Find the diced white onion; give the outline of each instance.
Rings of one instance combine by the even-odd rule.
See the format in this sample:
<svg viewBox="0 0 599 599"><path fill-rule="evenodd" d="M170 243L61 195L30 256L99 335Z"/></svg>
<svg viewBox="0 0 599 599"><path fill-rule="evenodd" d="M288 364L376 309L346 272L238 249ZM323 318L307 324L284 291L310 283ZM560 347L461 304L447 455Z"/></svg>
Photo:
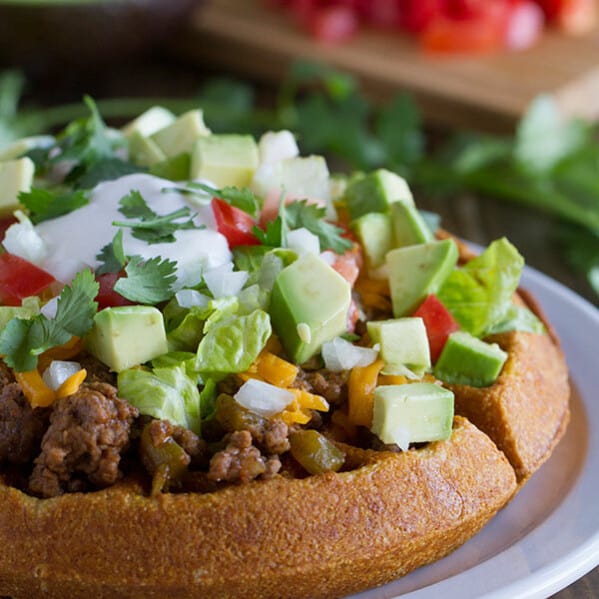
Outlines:
<svg viewBox="0 0 599 599"><path fill-rule="evenodd" d="M336 254L330 250L326 250L320 254L320 258L327 264L331 267L335 262L337 258Z"/></svg>
<svg viewBox="0 0 599 599"><path fill-rule="evenodd" d="M282 130L275 132L270 131L263 134L260 139L258 145L260 160L261 163L273 163L285 159L299 156L299 149L294 136L289 130Z"/></svg>
<svg viewBox="0 0 599 599"><path fill-rule="evenodd" d="M322 349L322 355L326 368L333 372L338 372L351 369L357 366L365 367L371 364L377 359L378 351L374 349L356 346L340 337L337 337L332 340L324 343Z"/></svg>
<svg viewBox="0 0 599 599"><path fill-rule="evenodd" d="M248 279L248 273L244 271L233 271L233 264L230 262L216 268L208 270L204 274L204 281L215 298L234 296L238 295Z"/></svg>
<svg viewBox="0 0 599 599"><path fill-rule="evenodd" d="M176 300L180 307L189 309L194 306L198 306L202 308L207 307L210 300L210 298L196 290L192 289L183 289L178 291L175 295Z"/></svg>
<svg viewBox="0 0 599 599"><path fill-rule="evenodd" d="M45 317L51 320L55 318L57 310L58 304L58 296L57 296L50 299L47 303L43 305L40 311Z"/></svg>
<svg viewBox="0 0 599 599"><path fill-rule="evenodd" d="M279 413L283 411L294 399L293 394L286 390L256 379L250 379L243 384L234 396L235 400L242 406L251 411L267 418Z"/></svg>
<svg viewBox="0 0 599 599"><path fill-rule="evenodd" d="M305 228L300 228L287 232L287 247L290 249L295 251L299 255L311 254L316 255L320 255L320 242L318 237Z"/></svg>
<svg viewBox="0 0 599 599"><path fill-rule="evenodd" d="M71 376L80 370L81 370L81 366L78 362L72 361L53 360L44 372L42 376L43 380L48 387L55 391Z"/></svg>
<svg viewBox="0 0 599 599"><path fill-rule="evenodd" d="M18 210L15 214L20 222L11 225L6 231L5 236L2 244L7 252L11 253L39 266L43 264L47 254L46 245L35 229L33 225L26 215Z"/></svg>

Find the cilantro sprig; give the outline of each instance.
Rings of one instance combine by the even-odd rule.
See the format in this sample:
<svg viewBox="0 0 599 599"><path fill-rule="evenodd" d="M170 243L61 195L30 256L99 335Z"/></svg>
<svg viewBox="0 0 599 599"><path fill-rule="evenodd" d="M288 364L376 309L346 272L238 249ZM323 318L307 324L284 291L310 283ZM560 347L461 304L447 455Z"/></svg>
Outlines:
<svg viewBox="0 0 599 599"><path fill-rule="evenodd" d="M40 314L31 319L22 319L16 318L10 321L0 333L0 353L8 366L20 372L33 370L37 365L39 355L49 349L66 343L74 336L83 336L91 329L98 304L94 299L98 295L99 286L90 269L77 273L70 286L64 287L58 299L56 315L52 320Z"/></svg>
<svg viewBox="0 0 599 599"><path fill-rule="evenodd" d="M146 259L140 256L126 256L123 247L123 232L120 228L112 241L103 247L96 258L103 263L95 270L98 275L109 273L118 273L124 270L126 276L118 279L114 287L115 291L127 299L137 303L154 305L166 301L174 295L173 285L176 280L177 262L158 257Z"/></svg>
<svg viewBox="0 0 599 599"><path fill-rule="evenodd" d="M248 188L240 188L229 186L220 189L198 182L191 181L184 184L173 187L165 188L164 191L176 191L182 194L205 197L207 193L211 197L217 197L225 201L232 206L240 209L256 218L263 201Z"/></svg>
<svg viewBox="0 0 599 599"><path fill-rule="evenodd" d="M28 210L28 215L32 223L35 224L69 213L88 204L89 200L87 193L82 190L71 191L59 190L53 190L37 188L33 188L29 191L19 193L18 198L19 202Z"/></svg>
<svg viewBox="0 0 599 599"><path fill-rule="evenodd" d="M172 286L176 280L176 262L158 257L146 260L140 256L131 256L125 267L126 277L119 278L114 287L116 292L133 302L152 305L166 301L172 297L174 293Z"/></svg>
<svg viewBox="0 0 599 599"><path fill-rule="evenodd" d="M286 235L290 230L305 228L319 238L321 249L330 249L337 253L342 253L352 247L352 242L348 239L343 237L344 230L325 220L326 212L325 208L310 203L306 200L296 200L286 204L282 194L277 218L267 223L264 231L258 227L253 227L253 233L263 245L274 247L286 247Z"/></svg>
<svg viewBox="0 0 599 599"><path fill-rule="evenodd" d="M176 241L174 234L177 230L204 229L205 225L196 225L193 220L193 215L188 207L181 208L165 215L159 215L150 208L140 192L133 189L129 194L123 197L119 204L121 213L129 219L139 219L135 221L115 221L111 224L115 226L131 228L133 236L151 244L162 243L172 243ZM182 217L188 219L181 222Z"/></svg>
<svg viewBox="0 0 599 599"><path fill-rule="evenodd" d="M309 203L306 199L289 203L286 207L286 217L289 229L305 228L319 238L321 249L330 249L337 253L342 253L352 247L352 243L349 239L342 237L343 229L325 220L326 208Z"/></svg>

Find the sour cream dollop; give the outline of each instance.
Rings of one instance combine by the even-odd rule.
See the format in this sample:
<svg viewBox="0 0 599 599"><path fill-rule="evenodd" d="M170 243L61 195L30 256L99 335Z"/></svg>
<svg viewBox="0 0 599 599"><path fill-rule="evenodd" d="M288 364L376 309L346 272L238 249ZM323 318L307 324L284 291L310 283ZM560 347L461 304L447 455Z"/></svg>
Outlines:
<svg viewBox="0 0 599 599"><path fill-rule="evenodd" d="M150 244L133 236L130 228L123 228L123 247L126 256L138 255L146 259L159 257L177 262L177 287L192 286L200 282L204 270L218 267L230 261L231 257L226 238L217 231L210 203L199 205L190 201L188 197L175 191L163 191L175 186L173 182L146 174L131 174L112 181L103 182L93 189L87 205L63 216L40 223L35 229L47 247L47 256L40 266L62 282L70 282L77 272L88 266L95 270L101 263L96 257L102 248L111 242L118 230L112 222L129 220L119 211L119 201L133 191L139 191L149 207L159 215L164 215L184 207L190 208L195 225L205 225L204 229L179 230L174 233L175 242Z"/></svg>

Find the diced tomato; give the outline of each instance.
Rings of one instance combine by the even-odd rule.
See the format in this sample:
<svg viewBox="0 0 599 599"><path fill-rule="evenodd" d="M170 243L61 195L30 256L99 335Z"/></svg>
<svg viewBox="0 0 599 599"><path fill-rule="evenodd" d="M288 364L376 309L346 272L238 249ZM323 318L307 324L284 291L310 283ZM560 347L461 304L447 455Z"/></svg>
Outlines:
<svg viewBox="0 0 599 599"><path fill-rule="evenodd" d="M542 11L538 5L531 0L512 0L508 20L505 37L505 46L514 50L522 50L532 46L540 37L544 24L544 17Z"/></svg>
<svg viewBox="0 0 599 599"><path fill-rule="evenodd" d="M117 281L122 275L122 273L106 273L101 275L97 275L96 278L99 284L99 291L95 299L98 303L99 310L109 307L132 305L133 303L115 291L114 287Z"/></svg>
<svg viewBox="0 0 599 599"><path fill-rule="evenodd" d="M354 333L356 325L359 318L359 312L358 307L356 302L352 298L348 312L347 319L347 332Z"/></svg>
<svg viewBox="0 0 599 599"><path fill-rule="evenodd" d="M330 43L335 43L349 40L356 32L359 25L359 21L357 13L351 8L346 6L327 6L313 11L308 17L306 26L313 37L321 42Z"/></svg>
<svg viewBox="0 0 599 599"><path fill-rule="evenodd" d="M579 34L586 33L597 26L599 19L599 11L596 0L537 0L537 2L543 10L548 21L555 23L565 32L575 34Z"/></svg>
<svg viewBox="0 0 599 599"><path fill-rule="evenodd" d="M10 253L5 252L0 255L0 304L5 305L17 306L21 305L22 299L26 297L40 294L52 284L56 281L53 276L26 260Z"/></svg>
<svg viewBox="0 0 599 599"><path fill-rule="evenodd" d="M3 240L7 229L13 224L17 222L17 218L10 216L6 217L0 218L0 243Z"/></svg>
<svg viewBox="0 0 599 599"><path fill-rule="evenodd" d="M461 18L441 17L432 21L423 32L420 39L423 49L431 53L444 54L454 54L459 53L468 54L493 52L505 46L506 20L486 13L475 17Z"/></svg>
<svg viewBox="0 0 599 599"><path fill-rule="evenodd" d="M419 33L425 30L432 23L445 15L446 4L445 0L404 0L400 6L399 23L402 28L412 33Z"/></svg>
<svg viewBox="0 0 599 599"><path fill-rule="evenodd" d="M229 247L232 248L241 245L259 245L259 241L253 233L252 230L256 224L253 218L247 213L242 210L232 206L222 199L216 197L212 199L212 208L215 218L218 231L226 237Z"/></svg>
<svg viewBox="0 0 599 599"><path fill-rule="evenodd" d="M459 329L459 325L447 309L436 296L431 294L424 301L414 313L413 316L422 318L424 322L429 342L431 360L434 364L439 356L450 334Z"/></svg>
<svg viewBox="0 0 599 599"><path fill-rule="evenodd" d="M336 255L335 261L333 262L332 267L338 273L353 287L358 277L363 261L361 246L356 243L352 249L348 250L343 254Z"/></svg>

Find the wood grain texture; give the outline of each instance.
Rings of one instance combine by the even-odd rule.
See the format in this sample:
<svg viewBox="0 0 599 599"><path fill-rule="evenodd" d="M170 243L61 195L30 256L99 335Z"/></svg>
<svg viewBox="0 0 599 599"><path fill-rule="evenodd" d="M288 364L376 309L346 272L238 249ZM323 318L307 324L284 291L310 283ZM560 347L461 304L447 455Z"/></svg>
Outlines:
<svg viewBox="0 0 599 599"><path fill-rule="evenodd" d="M533 98L542 91L554 94L565 113L594 118L599 117L599 104L593 100L599 95L599 32L580 37L569 37L549 30L534 48L521 52L504 52L482 57L431 57L419 52L413 40L400 34L364 29L350 43L330 46L314 42L283 12L267 8L262 0L213 0L194 14L188 29L174 44L180 54L214 68L224 68L267 81L278 81L287 70L290 62L298 58L324 61L356 75L375 98L384 99L401 89L414 93L430 122L495 130L510 129Z"/></svg>

